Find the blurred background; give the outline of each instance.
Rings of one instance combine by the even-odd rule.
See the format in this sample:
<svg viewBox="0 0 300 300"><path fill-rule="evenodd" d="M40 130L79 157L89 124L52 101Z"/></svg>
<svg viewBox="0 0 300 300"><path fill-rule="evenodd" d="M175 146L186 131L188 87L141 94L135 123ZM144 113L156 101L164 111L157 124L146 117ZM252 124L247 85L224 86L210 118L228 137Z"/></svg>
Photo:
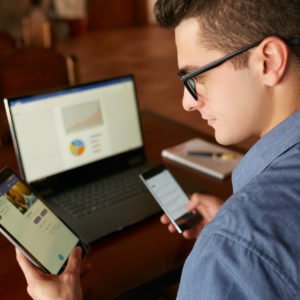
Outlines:
<svg viewBox="0 0 300 300"><path fill-rule="evenodd" d="M39 44L44 42L46 46L51 46L51 41L66 39L71 36L79 35L88 30L96 30L102 28L107 28L132 25L139 25L154 24L155 20L152 11L155 0L114 0L110 1L96 0L0 0L0 30L10 33L17 41L19 45L24 44Z"/></svg>
<svg viewBox="0 0 300 300"><path fill-rule="evenodd" d="M181 103L183 87L177 75L177 57L173 30L162 29L156 23L153 12L154 0L4 0L0 0L0 97L13 97L17 95L39 92L48 88L55 88L61 85L69 85L94 81L130 73L135 75L140 109L144 111L149 111L197 130L212 137L214 132L199 116L198 112L185 113L182 108ZM67 56L66 61L68 68L66 79L60 81L55 80L62 71L57 68L53 70L56 63L52 63L53 59L48 59L45 50L41 55L35 50L29 50L37 47L57 52L61 55ZM8 133L3 107L0 102L0 141L6 142L7 138L2 136ZM17 49L19 53L17 58L10 55ZM52 80L47 82L48 75L53 73ZM253 144L252 140L245 144L247 148ZM43 79L45 84L36 84ZM36 74L30 78L28 74ZM70 66L74 70L70 73ZM245 149L241 144L237 146ZM35 57L34 63L30 60ZM36 65L33 71L32 64Z"/></svg>

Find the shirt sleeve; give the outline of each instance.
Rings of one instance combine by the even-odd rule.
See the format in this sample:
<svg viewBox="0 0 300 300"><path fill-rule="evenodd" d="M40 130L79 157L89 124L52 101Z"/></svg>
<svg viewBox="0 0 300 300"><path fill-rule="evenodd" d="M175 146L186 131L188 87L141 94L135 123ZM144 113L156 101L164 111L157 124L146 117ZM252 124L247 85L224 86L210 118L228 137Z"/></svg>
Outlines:
<svg viewBox="0 0 300 300"><path fill-rule="evenodd" d="M206 234L197 241L193 250L187 260L184 267L177 297L177 299L183 300L191 300L195 299L200 300L238 300L249 299L253 300L258 299L271 300L282 299L296 299L296 295L293 289L289 284L288 279L280 272L280 268L273 262L253 247L244 243L237 237L230 237L215 233L213 234Z"/></svg>

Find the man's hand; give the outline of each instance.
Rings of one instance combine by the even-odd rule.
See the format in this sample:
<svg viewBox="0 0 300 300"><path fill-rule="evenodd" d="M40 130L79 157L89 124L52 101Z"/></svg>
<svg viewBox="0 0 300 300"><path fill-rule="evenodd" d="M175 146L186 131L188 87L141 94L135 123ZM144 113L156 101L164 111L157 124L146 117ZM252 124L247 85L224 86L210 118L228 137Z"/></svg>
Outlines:
<svg viewBox="0 0 300 300"><path fill-rule="evenodd" d="M25 276L28 285L27 290L28 294L35 300L51 300L55 299L66 300L82 300L82 292L80 282L81 249L78 247L73 250L70 256L66 268L63 273L57 276L48 274L45 273L36 267L16 248L16 258Z"/></svg>
<svg viewBox="0 0 300 300"><path fill-rule="evenodd" d="M224 201L214 196L196 193L191 196L189 204L185 207L190 211L196 210L203 218L200 223L195 225L191 228L184 231L183 236L188 239L197 238L199 235L203 227L213 219L221 207L223 205ZM166 225L168 225L168 230L173 233L177 231L168 218L165 214L161 216L161 222Z"/></svg>

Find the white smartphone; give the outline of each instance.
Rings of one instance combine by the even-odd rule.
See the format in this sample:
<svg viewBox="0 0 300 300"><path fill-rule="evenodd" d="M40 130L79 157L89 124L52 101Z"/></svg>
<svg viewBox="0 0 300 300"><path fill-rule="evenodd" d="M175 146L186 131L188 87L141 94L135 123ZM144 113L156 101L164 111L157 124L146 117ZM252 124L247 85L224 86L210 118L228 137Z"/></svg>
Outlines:
<svg viewBox="0 0 300 300"><path fill-rule="evenodd" d="M163 165L159 165L139 175L141 179L147 188L161 207L170 220L177 230L180 233L196 224L201 221L201 216L197 212L193 211L194 212L188 211L185 207L189 201L189 199L171 173Z"/></svg>
<svg viewBox="0 0 300 300"><path fill-rule="evenodd" d="M44 271L51 274L59 274L64 270L69 256L74 247L79 246L82 248L83 256L86 255L89 249L89 245L85 242L69 227L49 208L38 194L27 184L17 176L11 168L7 167L0 171L0 231L9 241L29 258L31 262Z"/></svg>

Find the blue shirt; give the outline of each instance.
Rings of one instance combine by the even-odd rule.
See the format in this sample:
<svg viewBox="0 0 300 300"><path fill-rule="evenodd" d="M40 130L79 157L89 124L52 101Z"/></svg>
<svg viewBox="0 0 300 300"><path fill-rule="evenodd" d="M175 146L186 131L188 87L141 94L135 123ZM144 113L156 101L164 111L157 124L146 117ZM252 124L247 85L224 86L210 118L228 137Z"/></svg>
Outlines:
<svg viewBox="0 0 300 300"><path fill-rule="evenodd" d="M225 203L212 221L203 230L187 260L184 267L178 293L178 299L192 300L197 299L214 300L273 299L300 299L300 130L300 112L296 112L273 129L252 147L237 167L232 176L233 194Z"/></svg>

